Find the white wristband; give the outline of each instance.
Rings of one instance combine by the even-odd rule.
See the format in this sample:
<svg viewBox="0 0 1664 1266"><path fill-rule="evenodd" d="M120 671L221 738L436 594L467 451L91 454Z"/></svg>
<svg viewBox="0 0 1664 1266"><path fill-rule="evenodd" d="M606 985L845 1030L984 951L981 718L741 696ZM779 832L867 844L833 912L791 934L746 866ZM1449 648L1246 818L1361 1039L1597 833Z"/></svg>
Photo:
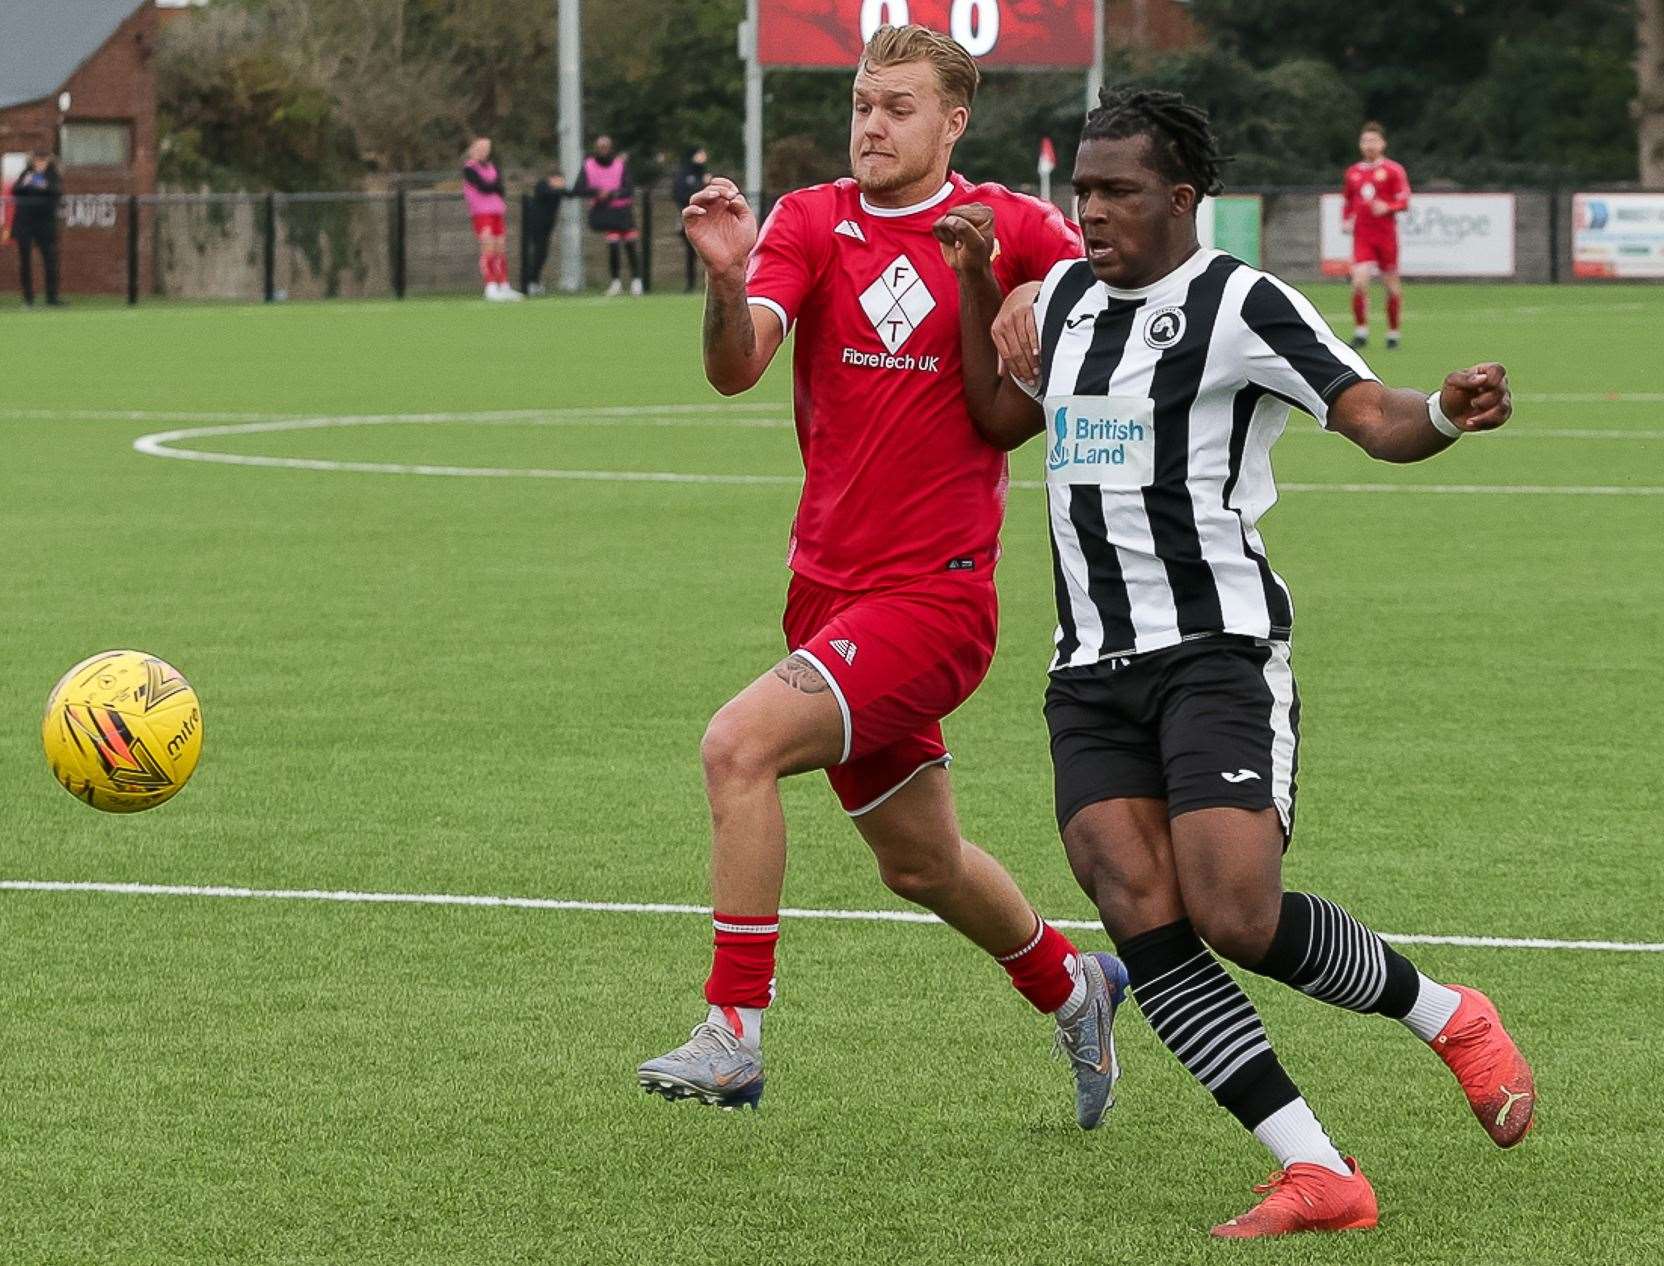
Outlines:
<svg viewBox="0 0 1664 1266"><path fill-rule="evenodd" d="M1440 400L1441 392L1435 391L1428 396L1428 411L1430 424L1444 436L1454 439L1461 437L1466 433L1447 418L1443 412Z"/></svg>

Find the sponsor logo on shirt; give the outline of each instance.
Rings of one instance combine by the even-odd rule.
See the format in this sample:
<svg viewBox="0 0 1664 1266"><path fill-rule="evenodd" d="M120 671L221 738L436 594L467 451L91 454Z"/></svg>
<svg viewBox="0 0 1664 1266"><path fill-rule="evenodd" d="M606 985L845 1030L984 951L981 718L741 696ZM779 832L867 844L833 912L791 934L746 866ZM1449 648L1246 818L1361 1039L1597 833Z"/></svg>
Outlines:
<svg viewBox="0 0 1664 1266"><path fill-rule="evenodd" d="M930 373L941 372L941 355L917 356L862 351L858 349L845 347L842 354L842 363L853 367L925 372Z"/></svg>
<svg viewBox="0 0 1664 1266"><path fill-rule="evenodd" d="M1149 486L1154 476L1153 400L1147 397L1077 396L1051 397L1047 402L1053 441L1047 453L1047 482L1064 485L1084 484L1110 488L1139 488Z"/></svg>
<svg viewBox="0 0 1664 1266"><path fill-rule="evenodd" d="M887 351L894 355L938 304L925 285L916 268L905 254L898 254L860 296L860 304Z"/></svg>

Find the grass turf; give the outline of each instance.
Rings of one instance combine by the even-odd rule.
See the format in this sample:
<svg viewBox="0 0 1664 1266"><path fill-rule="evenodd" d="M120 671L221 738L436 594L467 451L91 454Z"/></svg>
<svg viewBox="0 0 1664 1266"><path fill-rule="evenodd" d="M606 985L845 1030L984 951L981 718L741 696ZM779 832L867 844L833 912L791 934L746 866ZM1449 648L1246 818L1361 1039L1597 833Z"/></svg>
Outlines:
<svg viewBox="0 0 1664 1266"><path fill-rule="evenodd" d="M709 933L697 917L5 893L0 963L10 987L0 1042L0 1159L8 1178L0 1225L8 1262L1011 1261L1634 1262L1662 1240L1660 956L1412 946L1424 969L1490 990L1538 1065L1539 1128L1515 1154L1490 1148L1439 1064L1397 1028L1249 981L1286 1063L1345 1149L1359 1153L1383 1200L1380 1232L1318 1243L1211 1246L1205 1227L1245 1207L1266 1161L1127 1011L1122 1104L1095 1135L1073 1129L1065 1069L1046 1060L1047 1031L975 951L942 928L800 921L786 927L764 1112L744 1119L639 1097L630 1071L695 1021ZM99 309L0 317L0 337L51 418L5 414L0 528L10 548L0 695L0 877L700 902L706 826L694 748L708 713L775 657L791 487L406 477L187 464L135 454L132 439L217 411L339 416L636 406L637 415L450 421L214 437L185 447L347 461L784 475L797 469L778 371L738 411L664 415L655 406L716 403L698 373L696 304L665 300ZM1295 656L1305 702L1301 816L1288 882L1332 896L1384 931L1664 941L1664 885L1655 862L1664 707L1655 667L1664 584L1664 497L1306 492L1290 493L1264 523L1269 547L1300 608ZM1297 414L1277 456L1285 484L1664 485L1664 403L1622 396L1656 391L1657 289L1413 288L1406 348L1373 359L1388 380L1430 387L1446 369L1493 356L1509 363L1521 404L1513 428L1421 467L1380 467ZM989 682L950 723L962 817L1049 915L1090 918L1054 840L1040 694L1052 613L1039 493L1015 491L1002 566L1003 646ZM69 662L118 643L167 655L204 696L207 752L194 784L168 807L131 819L98 816L54 787L38 751L39 704ZM789 782L791 906L894 908L819 779ZM1319 288L1318 303L1343 328L1345 291Z"/></svg>

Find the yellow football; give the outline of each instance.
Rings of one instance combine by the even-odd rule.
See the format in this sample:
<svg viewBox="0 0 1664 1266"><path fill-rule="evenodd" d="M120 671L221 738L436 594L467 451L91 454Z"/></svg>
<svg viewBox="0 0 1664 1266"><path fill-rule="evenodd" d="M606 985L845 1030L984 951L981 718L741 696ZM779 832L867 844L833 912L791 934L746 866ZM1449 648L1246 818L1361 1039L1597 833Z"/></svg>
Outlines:
<svg viewBox="0 0 1664 1266"><path fill-rule="evenodd" d="M203 734L202 710L197 694L180 672L158 657L131 650L112 650L95 655L74 666L59 680L48 698L42 732L46 757L56 779L72 795L102 812L127 813L153 808L171 798L187 783L199 760Z"/></svg>

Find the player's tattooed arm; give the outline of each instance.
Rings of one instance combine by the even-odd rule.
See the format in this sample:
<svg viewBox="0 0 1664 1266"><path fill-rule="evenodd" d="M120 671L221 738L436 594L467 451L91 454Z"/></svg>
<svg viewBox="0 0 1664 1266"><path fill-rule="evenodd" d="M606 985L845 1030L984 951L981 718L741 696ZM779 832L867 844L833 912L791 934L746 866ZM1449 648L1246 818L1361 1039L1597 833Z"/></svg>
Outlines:
<svg viewBox="0 0 1664 1266"><path fill-rule="evenodd" d="M801 693L813 695L825 692L830 688L824 677L807 661L795 655L784 659L774 670L773 674Z"/></svg>
<svg viewBox="0 0 1664 1266"><path fill-rule="evenodd" d="M770 308L750 303L742 273L708 275L703 331L703 357L707 378L716 390L727 396L747 390L760 379L784 339L785 332L777 313Z"/></svg>
<svg viewBox="0 0 1664 1266"><path fill-rule="evenodd" d="M706 356L738 353L742 358L749 359L755 352L755 331L749 318L747 299L743 285L735 287L730 279L713 279L705 308L703 339Z"/></svg>
<svg viewBox="0 0 1664 1266"><path fill-rule="evenodd" d="M759 380L786 334L777 313L750 303L746 284L747 259L758 241L758 226L747 201L732 181L718 177L695 194L681 214L687 238L707 267L707 290L703 337L704 364L708 380L721 394L730 395L747 390Z"/></svg>

